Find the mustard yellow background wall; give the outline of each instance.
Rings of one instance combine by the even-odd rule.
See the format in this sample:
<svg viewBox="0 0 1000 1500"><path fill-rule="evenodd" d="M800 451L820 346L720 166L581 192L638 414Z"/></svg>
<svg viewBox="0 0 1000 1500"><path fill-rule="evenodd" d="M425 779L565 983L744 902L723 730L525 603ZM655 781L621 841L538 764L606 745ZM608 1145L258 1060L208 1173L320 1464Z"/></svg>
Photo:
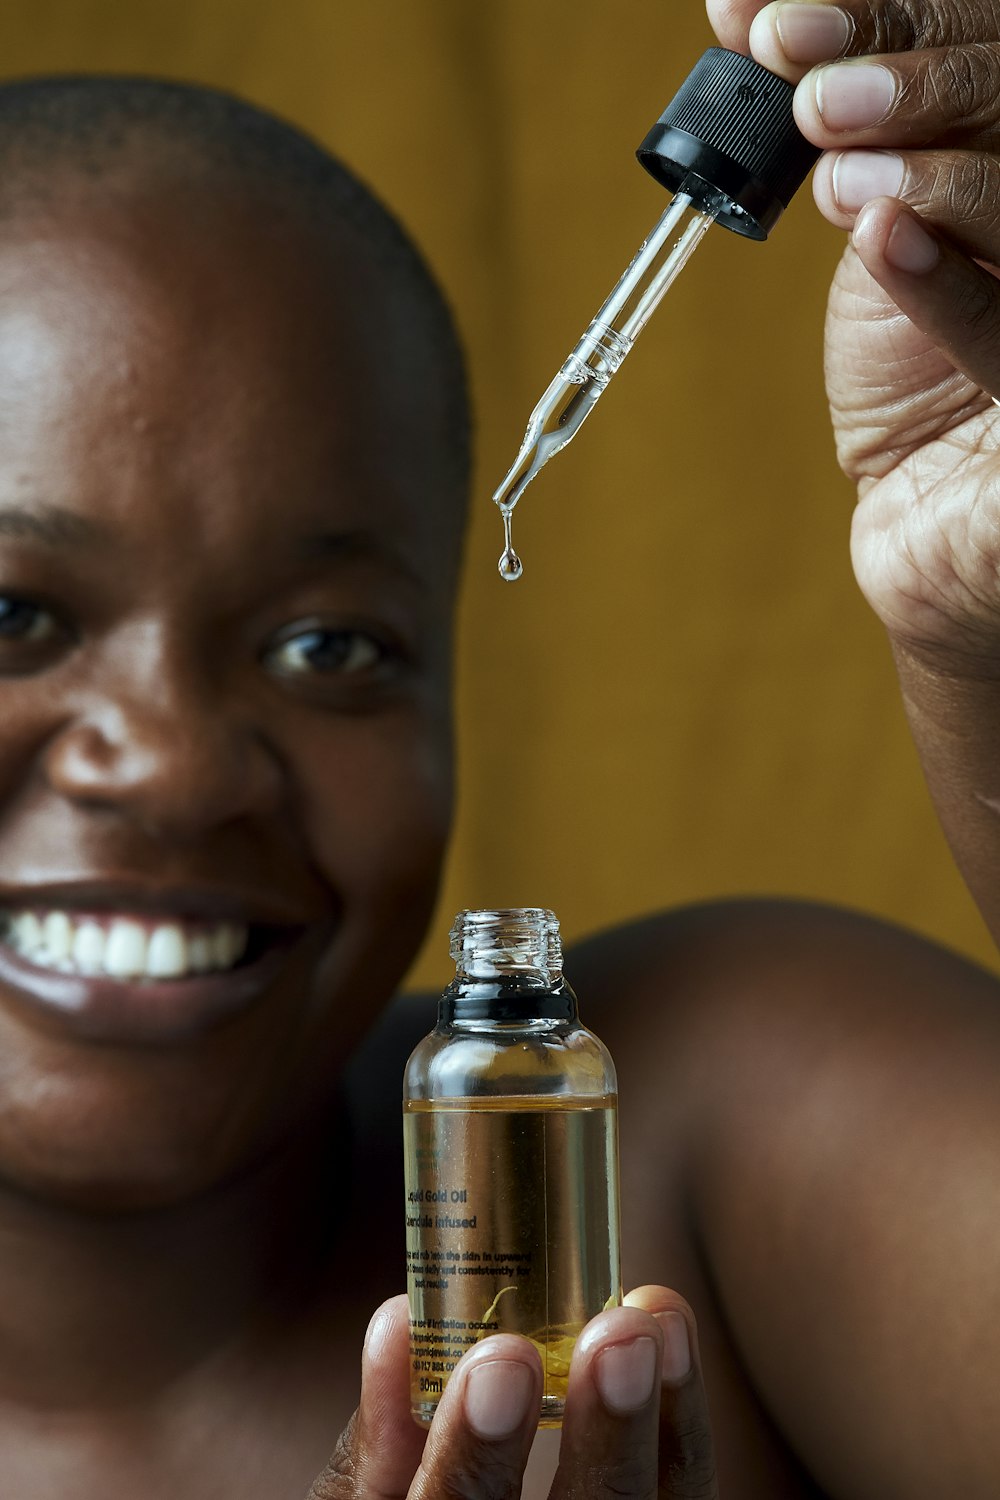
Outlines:
<svg viewBox="0 0 1000 1500"><path fill-rule="evenodd" d="M847 552L851 493L835 466L820 377L825 287L841 247L804 190L767 245L748 244L716 228L672 290L590 425L528 493L515 518L525 577L511 587L496 576L501 526L488 496L513 457L529 410L666 201L633 160L633 150L711 36L696 0L174 0L7 0L0 10L0 70L10 75L59 70L140 70L224 85L293 119L346 157L399 211L449 288L467 342L478 411L478 482L462 613L459 690L462 795L456 839L437 926L413 981L437 985L448 973L445 932L460 905L540 903L555 907L571 936L670 904L737 892L783 892L849 903L914 926L991 963L990 946L933 821L897 700L887 649L852 580Z"/></svg>

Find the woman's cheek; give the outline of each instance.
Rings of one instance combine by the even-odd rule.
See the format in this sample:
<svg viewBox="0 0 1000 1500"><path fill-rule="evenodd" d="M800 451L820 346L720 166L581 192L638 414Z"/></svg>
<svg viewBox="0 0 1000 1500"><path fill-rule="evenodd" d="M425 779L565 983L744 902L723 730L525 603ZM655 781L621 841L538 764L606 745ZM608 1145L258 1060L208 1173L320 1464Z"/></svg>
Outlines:
<svg viewBox="0 0 1000 1500"><path fill-rule="evenodd" d="M351 721L309 762L307 784L303 787L305 808L304 825L312 856L324 880L336 890L347 911L354 905L383 904L385 899L412 900L429 891L432 903L450 829L453 799L453 757L450 722L443 713L403 711Z"/></svg>

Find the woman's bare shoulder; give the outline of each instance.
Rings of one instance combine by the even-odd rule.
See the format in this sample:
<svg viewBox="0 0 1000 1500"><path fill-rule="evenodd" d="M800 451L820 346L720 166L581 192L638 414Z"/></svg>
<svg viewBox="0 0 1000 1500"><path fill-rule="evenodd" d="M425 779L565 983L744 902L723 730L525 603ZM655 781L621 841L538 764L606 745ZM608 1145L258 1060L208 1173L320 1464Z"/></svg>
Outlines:
<svg viewBox="0 0 1000 1500"><path fill-rule="evenodd" d="M721 1461L733 1496L760 1494L761 1463L778 1463L778 1448L750 1462L753 1405L763 1401L773 1429L830 1496L994 1493L1000 1459L1000 1135L1000 984L992 974L908 932L850 912L779 902L739 902L665 914L594 938L573 951L567 964L586 1017L611 1048L619 1067L629 1237L641 1278L675 1280L698 1308L710 1354Z"/></svg>
<svg viewBox="0 0 1000 1500"><path fill-rule="evenodd" d="M753 1056L758 1066L803 1068L826 1047L833 1048L847 1073L856 1065L868 1073L874 1060L889 1053L898 1057L940 1047L1000 1047L1000 979L956 954L909 931L853 911L794 901L744 900L707 904L654 915L595 936L573 947L567 957L567 973L579 993L584 1017L623 1060L634 1059L636 1078L656 1083L669 1048L674 1076L683 1057L689 1065L711 1057L714 1069L741 1068Z"/></svg>
<svg viewBox="0 0 1000 1500"><path fill-rule="evenodd" d="M590 1010L631 1010L645 998L673 1010L694 1001L741 1005L762 992L773 1005L817 1003L833 995L842 1003L869 997L881 1004L901 999L909 1003L921 993L935 1006L948 996L966 995L970 1003L996 1004L1000 997L1000 980L981 967L911 931L853 910L801 901L770 899L737 899L688 906L656 913L600 932L570 947L566 970Z"/></svg>

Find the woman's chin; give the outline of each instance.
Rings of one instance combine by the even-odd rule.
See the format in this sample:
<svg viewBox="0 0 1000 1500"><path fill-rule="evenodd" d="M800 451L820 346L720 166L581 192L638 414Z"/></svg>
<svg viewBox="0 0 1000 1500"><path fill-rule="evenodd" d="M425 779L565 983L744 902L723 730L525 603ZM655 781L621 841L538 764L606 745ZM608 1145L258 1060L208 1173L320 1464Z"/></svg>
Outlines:
<svg viewBox="0 0 1000 1500"><path fill-rule="evenodd" d="M138 1212L177 1206L254 1169L285 1137L298 1134L304 1112L336 1092L331 1080L344 1060L328 1015L307 1005L316 985L315 956L298 947L251 1003L180 1034L164 1028L156 986L138 997L148 1008L144 1031L134 1019L122 1030L132 996L113 996L119 1030L95 1036L77 1012L63 1010L46 995L40 1003L25 1003L22 990L0 980L0 1207L4 1188L48 1203L96 1213ZM172 1001L171 1026L179 1011Z"/></svg>
<svg viewBox="0 0 1000 1500"><path fill-rule="evenodd" d="M133 1212L174 1207L208 1192L248 1170L266 1156L281 1111L273 1095L258 1094L245 1076L240 1089L231 1075L223 1079L208 1070L147 1071L98 1049L93 1056L77 1059L77 1068L34 1072L22 1062L14 1071L0 1064L0 1211L6 1191L50 1204L97 1213Z"/></svg>
<svg viewBox="0 0 1000 1500"><path fill-rule="evenodd" d="M103 1215L153 1211L180 1206L216 1189L246 1168L247 1160L227 1161L212 1150L206 1140L179 1139L143 1126L133 1115L126 1144L120 1133L94 1119L86 1129L67 1131L63 1123L34 1119L28 1132L19 1131L14 1141L0 1128L0 1213L7 1194L50 1206Z"/></svg>

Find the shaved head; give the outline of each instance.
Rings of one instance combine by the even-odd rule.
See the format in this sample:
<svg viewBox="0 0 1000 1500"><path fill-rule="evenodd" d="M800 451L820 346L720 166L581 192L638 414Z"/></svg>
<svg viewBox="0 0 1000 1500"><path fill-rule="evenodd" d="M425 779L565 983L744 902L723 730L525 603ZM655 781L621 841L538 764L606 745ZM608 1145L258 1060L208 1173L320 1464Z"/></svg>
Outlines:
<svg viewBox="0 0 1000 1500"><path fill-rule="evenodd" d="M330 252L330 279L353 267L379 311L369 324L370 337L356 350L360 374L392 378L398 393L419 391L421 403L431 400L427 419L441 437L437 483L464 508L469 468L469 422L463 357L451 312L423 258L399 223L360 180L322 147L293 126L229 94L200 86L139 77L80 75L20 80L0 85L0 224L27 212L57 215L70 204L76 209L89 202L105 206L157 192L241 200L256 208L258 234L273 239L306 233Z"/></svg>

